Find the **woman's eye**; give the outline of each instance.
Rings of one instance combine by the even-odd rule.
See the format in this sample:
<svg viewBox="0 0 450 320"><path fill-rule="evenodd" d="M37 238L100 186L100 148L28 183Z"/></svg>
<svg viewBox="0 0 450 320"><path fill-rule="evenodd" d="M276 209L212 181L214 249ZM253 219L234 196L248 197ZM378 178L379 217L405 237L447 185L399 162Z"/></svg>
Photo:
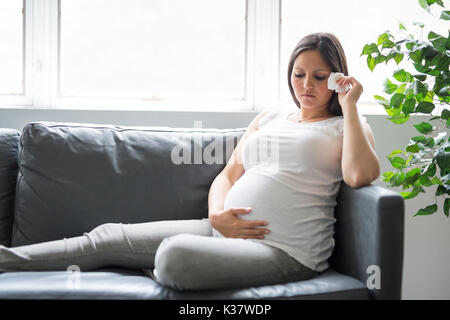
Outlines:
<svg viewBox="0 0 450 320"><path fill-rule="evenodd" d="M301 78L305 76L302 74L295 74L296 79L297 78ZM316 76L316 79L319 80L324 80L327 78L325 77L320 77Z"/></svg>

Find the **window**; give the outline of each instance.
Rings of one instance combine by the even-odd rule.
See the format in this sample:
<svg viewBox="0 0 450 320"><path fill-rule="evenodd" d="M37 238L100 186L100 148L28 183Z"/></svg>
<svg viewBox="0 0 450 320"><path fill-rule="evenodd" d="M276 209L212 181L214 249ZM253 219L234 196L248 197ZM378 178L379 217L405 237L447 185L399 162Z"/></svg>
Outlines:
<svg viewBox="0 0 450 320"><path fill-rule="evenodd" d="M373 95L382 93L382 82L398 67L394 61L377 66L372 73L366 65L366 56L360 57L364 44L374 42L384 30L397 31L399 22L407 23L408 31L420 32L420 27L410 25L410 21L422 21L430 29L446 36L449 28L449 22L435 19L423 10L415 0L381 0L365 2L357 0L323 0L317 1L295 0L44 0L0 0L0 100L0 106L22 106L55 108L145 110L259 111L266 108L278 106L295 106L288 90L286 70L289 57L298 40L311 32L333 32L340 40L346 53L350 74L356 77L365 87L358 104L369 106L361 112L385 113L374 100ZM444 8L434 8L434 15L439 14ZM447 8L449 0L443 0ZM429 34L426 28L422 35Z"/></svg>
<svg viewBox="0 0 450 320"><path fill-rule="evenodd" d="M0 4L0 87L0 95L24 95L24 45L23 28L22 1L1 1Z"/></svg>
<svg viewBox="0 0 450 320"><path fill-rule="evenodd" d="M245 22L246 2L239 0L169 0L159 1L137 0L62 0L60 9L59 94L64 97L94 97L139 98L152 100L169 99L194 99L243 100L245 96L245 64L246 58L245 37L246 26Z"/></svg>

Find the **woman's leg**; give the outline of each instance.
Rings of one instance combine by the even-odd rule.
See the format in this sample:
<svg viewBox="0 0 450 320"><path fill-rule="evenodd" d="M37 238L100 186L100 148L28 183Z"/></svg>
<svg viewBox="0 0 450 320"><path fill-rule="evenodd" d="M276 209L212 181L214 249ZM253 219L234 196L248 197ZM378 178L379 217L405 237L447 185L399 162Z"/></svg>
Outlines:
<svg viewBox="0 0 450 320"><path fill-rule="evenodd" d="M0 246L0 271L41 270L66 270L69 265L77 265L81 271L110 266L117 266L133 268L153 268L156 250L163 239L181 233L194 234L206 236L212 236L211 226L206 218L197 220L172 220L133 224L109 223L101 225L82 236L59 240L11 248Z"/></svg>
<svg viewBox="0 0 450 320"><path fill-rule="evenodd" d="M243 239L217 238L183 234L168 238L163 241L156 253L155 262L155 268L153 272L153 278L161 284L180 290L222 289L274 284L311 279L319 274L301 264L280 249L258 242Z"/></svg>

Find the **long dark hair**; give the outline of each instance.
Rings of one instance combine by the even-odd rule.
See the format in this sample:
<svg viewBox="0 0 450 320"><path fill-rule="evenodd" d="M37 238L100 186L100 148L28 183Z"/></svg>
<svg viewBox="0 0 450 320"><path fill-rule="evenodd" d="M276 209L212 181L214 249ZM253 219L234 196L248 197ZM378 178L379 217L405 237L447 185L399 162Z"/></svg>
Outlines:
<svg viewBox="0 0 450 320"><path fill-rule="evenodd" d="M299 108L301 108L300 102L296 98L291 82L291 76L295 60L298 56L301 53L308 50L317 50L325 61L327 62L333 72L338 72L342 73L346 76L348 76L348 69L345 54L342 46L336 36L330 33L312 33L302 38L296 46L291 55L288 66L288 84L290 92L294 101ZM334 92L329 102L328 107L329 112L337 116L343 115L341 107L338 100L338 96L337 92Z"/></svg>

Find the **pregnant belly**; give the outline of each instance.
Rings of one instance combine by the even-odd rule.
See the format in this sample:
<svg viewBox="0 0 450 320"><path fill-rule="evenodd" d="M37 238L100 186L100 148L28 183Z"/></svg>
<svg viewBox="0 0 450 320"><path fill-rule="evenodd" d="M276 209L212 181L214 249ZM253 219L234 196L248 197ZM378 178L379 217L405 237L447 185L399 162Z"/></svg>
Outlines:
<svg viewBox="0 0 450 320"><path fill-rule="evenodd" d="M224 208L252 207L252 211L248 214L238 216L244 220L264 220L268 222L268 228L271 232L265 236L265 240L256 240L295 252L310 255L316 255L324 248L329 248L332 242L334 218L333 213L333 200L326 202L323 198L292 189L273 177L259 174L249 170L235 183L226 196L224 203Z"/></svg>
<svg viewBox="0 0 450 320"><path fill-rule="evenodd" d="M240 215L240 218L246 220L264 220L269 223L268 227L272 232L265 238L275 240L276 237L282 234L296 233L297 224L301 218L302 206L306 201L296 192L282 183L271 177L255 173L251 171L246 171L242 177L237 181L229 191L224 202L224 209L246 207L251 207L252 211L248 214Z"/></svg>

